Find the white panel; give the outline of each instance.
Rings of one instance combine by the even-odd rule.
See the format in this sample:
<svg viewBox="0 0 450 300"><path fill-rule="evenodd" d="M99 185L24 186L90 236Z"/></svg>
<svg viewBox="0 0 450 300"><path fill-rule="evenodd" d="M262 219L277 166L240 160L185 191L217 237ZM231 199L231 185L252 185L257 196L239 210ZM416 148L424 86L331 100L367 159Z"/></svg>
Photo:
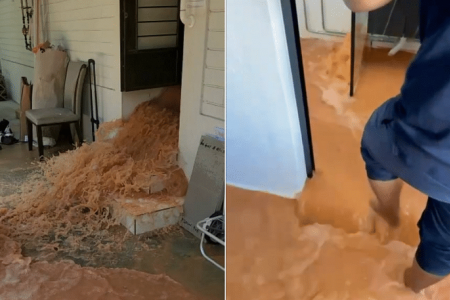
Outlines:
<svg viewBox="0 0 450 300"><path fill-rule="evenodd" d="M227 40L227 120L227 164L234 167L227 169L227 183L249 190L262 191L293 199L301 192L307 179L304 149L302 142L302 133L299 124L295 94L283 17L280 2L285 0L274 1L270 0L227 0L227 14L234 17L227 20L227 34L234 37ZM277 176L277 174L289 174L289 176Z"/></svg>
<svg viewBox="0 0 450 300"><path fill-rule="evenodd" d="M225 23L225 16L224 12L212 12L210 13L209 24L209 30L214 31L224 31Z"/></svg>
<svg viewBox="0 0 450 300"><path fill-rule="evenodd" d="M113 42L116 37L115 32L111 30L103 31L70 31L50 30L49 33L52 43L57 43L57 40L64 40L76 42L92 42L109 43Z"/></svg>
<svg viewBox="0 0 450 300"><path fill-rule="evenodd" d="M156 22L154 23L139 23L138 26L138 36L153 35L172 34L176 34L177 32L177 22Z"/></svg>
<svg viewBox="0 0 450 300"><path fill-rule="evenodd" d="M210 0L210 7L211 11L224 11L225 9L225 1L223 0Z"/></svg>
<svg viewBox="0 0 450 300"><path fill-rule="evenodd" d="M79 60L86 61L91 58L96 60L96 69L100 117L104 122L121 117L120 68L120 42L119 11L118 0L45 0L45 4L48 9L48 39L55 45L61 45L67 50L72 60ZM15 100L20 99L20 75L32 80L33 69L22 65L34 66L34 56L32 52L26 50L21 32L22 22L20 6L20 1L0 1L0 57L4 73L8 74L8 79L12 84L9 90L14 96ZM83 131L91 124L87 122ZM10 60L17 63L10 63L5 60ZM88 93L88 88L84 94ZM83 101L88 101L88 97Z"/></svg>
<svg viewBox="0 0 450 300"><path fill-rule="evenodd" d="M225 42L224 33L222 32L214 32L210 31L209 33L208 31L208 40L207 45L208 49L217 50L224 50L225 46L224 47Z"/></svg>
<svg viewBox="0 0 450 300"><path fill-rule="evenodd" d="M158 21L173 20L177 20L178 16L178 8L139 8L138 11L138 20L139 22L150 21Z"/></svg>
<svg viewBox="0 0 450 300"><path fill-rule="evenodd" d="M216 134L216 127L223 128L225 112L223 106L212 105L203 100L204 88L204 78L208 77L210 73L205 73L206 53L209 35L208 33L209 15L210 7L206 7L206 11L200 8L197 10L195 26L191 28L185 26L183 68L183 78L182 83L179 144L180 151L179 162L187 177L190 179L201 136L205 134ZM211 0L203 2L211 4ZM222 40L224 40L224 32L222 32ZM224 85L223 74L221 84ZM223 2L226 0L219 0Z"/></svg>
<svg viewBox="0 0 450 300"><path fill-rule="evenodd" d="M138 5L139 7L154 6L178 6L178 0L138 0Z"/></svg>
<svg viewBox="0 0 450 300"><path fill-rule="evenodd" d="M177 42L177 37L175 36L156 36L152 37L139 37L138 40L138 50L152 49L163 48L175 47Z"/></svg>
<svg viewBox="0 0 450 300"><path fill-rule="evenodd" d="M63 11L55 13L49 13L48 18L49 22L61 22L77 20L90 19L94 19L99 16L98 15L100 11L96 9L89 8L85 9L79 9L75 10Z"/></svg>
<svg viewBox="0 0 450 300"><path fill-rule="evenodd" d="M333 39L340 38L340 34L350 32L351 28L351 11L347 8L342 0L338 1L334 0L295 0L297 5L297 11L299 18L299 25L300 33L303 38Z"/></svg>
<svg viewBox="0 0 450 300"><path fill-rule="evenodd" d="M103 7L109 5L114 5L116 1L106 0L94 0L96 1L88 0L67 0L58 2L52 1L48 1L48 7L49 13L65 12L89 8L97 11Z"/></svg>
<svg viewBox="0 0 450 300"><path fill-rule="evenodd" d="M22 19L20 7L17 2L7 1L0 1L0 65L7 89L8 98L20 103L20 78L25 75L29 80L33 80L34 70L34 54L30 51L26 50L24 38L20 29L22 26Z"/></svg>
<svg viewBox="0 0 450 300"><path fill-rule="evenodd" d="M206 62L206 67L211 68L224 69L225 63L224 61L225 59L224 51L213 51L209 50L207 51Z"/></svg>
<svg viewBox="0 0 450 300"><path fill-rule="evenodd" d="M210 0L208 27L206 46L206 52L204 66L203 90L201 111L203 115L208 116L222 120L224 120L224 101L225 71L224 73L225 65L224 41L225 39L224 29L225 27L224 0Z"/></svg>
<svg viewBox="0 0 450 300"><path fill-rule="evenodd" d="M318 32L322 32L323 30L321 12L321 0L301 0L305 5L306 15L307 25L310 31ZM336 1L340 1L342 0L338 0Z"/></svg>
<svg viewBox="0 0 450 300"><path fill-rule="evenodd" d="M61 31L90 31L94 29L97 31L110 30L114 27L114 18L104 18L102 19L86 19L66 21L51 21L49 25L49 30L55 30L57 29Z"/></svg>
<svg viewBox="0 0 450 300"><path fill-rule="evenodd" d="M116 9L115 5L107 5L109 6L102 7L101 16L103 18L114 17L116 13Z"/></svg>
<svg viewBox="0 0 450 300"><path fill-rule="evenodd" d="M224 70L208 69L209 68L205 69L205 74L204 83L208 85L212 85L222 87L224 86L225 79L224 76Z"/></svg>
<svg viewBox="0 0 450 300"><path fill-rule="evenodd" d="M351 31L351 11L345 6L344 1L328 0L323 0L324 17L325 29L329 31L332 31L346 33Z"/></svg>
<svg viewBox="0 0 450 300"><path fill-rule="evenodd" d="M221 106L223 107L224 105L224 89L214 87L206 86L205 85L203 94L203 98L205 102Z"/></svg>
<svg viewBox="0 0 450 300"><path fill-rule="evenodd" d="M204 102L202 105L202 113L203 115L212 117L220 120L224 120L225 116L225 110L223 106L218 106L209 104Z"/></svg>

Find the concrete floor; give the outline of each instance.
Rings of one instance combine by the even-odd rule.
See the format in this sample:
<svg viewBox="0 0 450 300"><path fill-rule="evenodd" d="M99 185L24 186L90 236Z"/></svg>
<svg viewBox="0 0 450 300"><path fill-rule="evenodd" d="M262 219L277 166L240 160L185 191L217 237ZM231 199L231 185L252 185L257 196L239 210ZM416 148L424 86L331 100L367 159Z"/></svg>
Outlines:
<svg viewBox="0 0 450 300"><path fill-rule="evenodd" d="M76 257L61 253L49 260L50 262L68 259L75 261L78 265L85 266L115 268L128 268L154 274L165 274L181 284L195 294L205 299L219 300L224 298L224 272L215 267L202 256L199 249L200 241L195 237L181 228L165 233L150 233L139 236L132 236L127 238L124 249L120 252L100 253L79 252ZM0 150L0 197L9 195L17 190L21 183L25 181L32 171L37 169L37 148L30 152L24 142L9 146L2 145L3 150ZM17 134L21 126L15 116L15 111L19 106L12 101L0 102L0 119L6 119L10 121L13 132ZM224 258L224 250L222 246L206 245L206 250L214 258L223 264ZM45 149L45 156L55 155L72 147L67 141L60 141L58 145L50 149ZM25 245L22 250L25 256L37 258L42 254L31 245ZM112 230L114 235L125 235L127 230L120 225ZM148 245L149 250L144 250L139 245L141 241Z"/></svg>

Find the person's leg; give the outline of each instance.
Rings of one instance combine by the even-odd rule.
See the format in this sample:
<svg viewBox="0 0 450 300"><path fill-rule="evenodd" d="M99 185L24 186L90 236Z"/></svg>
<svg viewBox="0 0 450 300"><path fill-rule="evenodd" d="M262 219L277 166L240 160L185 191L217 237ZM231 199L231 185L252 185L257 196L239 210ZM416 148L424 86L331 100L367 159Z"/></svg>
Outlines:
<svg viewBox="0 0 450 300"><path fill-rule="evenodd" d="M425 209L418 223L420 238L420 243L417 250L414 261L412 266L406 270L404 275L405 285L417 293L424 289L437 283L450 274L450 204L429 198Z"/></svg>
<svg viewBox="0 0 450 300"><path fill-rule="evenodd" d="M370 186L376 197L377 198L370 202L371 208L380 216L392 227L398 227L399 225L400 194L402 186L402 181L399 179L389 180L385 181L369 179Z"/></svg>
<svg viewBox="0 0 450 300"><path fill-rule="evenodd" d="M446 276L437 276L429 273L423 270L418 264L416 259L414 259L413 264L410 268L406 269L404 276L404 280L405 286L412 290L416 293L418 293L430 286L435 284L442 280Z"/></svg>
<svg viewBox="0 0 450 300"><path fill-rule="evenodd" d="M361 153L366 165L367 176L368 176L370 185L377 199L372 200L370 203L371 208L391 226L395 227L399 226L399 218L400 196L402 181L388 171L379 163L374 158L363 142L361 149Z"/></svg>

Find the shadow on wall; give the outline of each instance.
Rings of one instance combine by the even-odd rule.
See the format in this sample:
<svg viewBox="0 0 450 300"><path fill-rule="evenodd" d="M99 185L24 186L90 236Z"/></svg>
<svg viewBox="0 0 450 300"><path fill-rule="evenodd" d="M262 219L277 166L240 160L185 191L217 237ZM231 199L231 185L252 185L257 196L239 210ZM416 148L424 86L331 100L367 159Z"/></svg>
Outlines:
<svg viewBox="0 0 450 300"><path fill-rule="evenodd" d="M2 59L1 62L2 70L2 74L4 77L6 88L7 94L7 98L13 100L19 104L21 100L21 91L20 89L21 77L26 77L29 81L33 82L34 74L34 70L33 66L29 66L25 64L19 62L15 62L9 61Z"/></svg>
<svg viewBox="0 0 450 300"><path fill-rule="evenodd" d="M127 120L135 108L141 103L146 101L153 100L159 103L163 107L173 110L179 113L180 112L181 96L181 85L177 85L168 87L137 91L130 92L126 92L122 93L122 115L123 119Z"/></svg>
<svg viewBox="0 0 450 300"><path fill-rule="evenodd" d="M156 103L160 106L167 109L175 111L179 113L180 113L181 97L181 85L176 85L178 86L173 86L165 88L164 89L159 97L158 97L153 101Z"/></svg>

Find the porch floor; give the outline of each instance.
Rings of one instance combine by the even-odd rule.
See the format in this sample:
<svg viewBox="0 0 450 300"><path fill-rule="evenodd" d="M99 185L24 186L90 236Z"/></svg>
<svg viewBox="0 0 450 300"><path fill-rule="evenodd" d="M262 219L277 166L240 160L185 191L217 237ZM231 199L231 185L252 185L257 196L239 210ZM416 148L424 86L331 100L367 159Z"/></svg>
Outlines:
<svg viewBox="0 0 450 300"><path fill-rule="evenodd" d="M150 274L165 274L182 285L186 289L202 299L211 299L215 300L224 299L224 273L205 259L200 252L200 240L195 237L180 227L164 232L157 231L139 235L127 237L122 252L88 253L80 250L76 257L60 252L46 261L50 263L56 263L66 260L70 260L82 267L92 267L96 270L100 268L121 268L140 271ZM21 184L27 180L31 172L37 168L36 164L38 155L36 149L30 152L24 142L9 146L4 144L0 153L0 198L14 193ZM8 101L0 103L0 118L9 120L13 124L18 124L15 113L17 104ZM222 246L207 245L206 250L213 257L223 264L224 258L224 251ZM45 156L49 157L58 153L72 148L67 142L62 141L53 148L45 149ZM22 247L22 255L36 259L42 256L41 251L29 245ZM116 226L111 230L114 235L125 236L128 230L121 226ZM14 133L18 133L20 128L11 126ZM147 245L146 249L142 248L142 243ZM0 299L2 293L0 288Z"/></svg>

